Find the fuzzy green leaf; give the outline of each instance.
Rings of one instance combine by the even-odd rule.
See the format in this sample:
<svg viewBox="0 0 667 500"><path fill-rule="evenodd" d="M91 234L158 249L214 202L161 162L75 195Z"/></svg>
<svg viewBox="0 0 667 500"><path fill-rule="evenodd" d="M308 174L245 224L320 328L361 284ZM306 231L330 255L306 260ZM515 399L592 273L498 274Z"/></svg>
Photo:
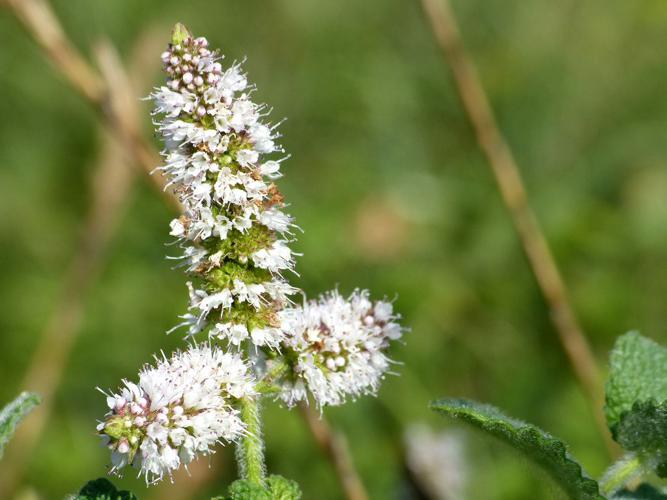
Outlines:
<svg viewBox="0 0 667 500"><path fill-rule="evenodd" d="M651 400L658 404L667 401L667 349L635 332L630 332L618 338L610 357L610 373L606 388L606 402L605 411L609 427L616 436L615 428L620 422L623 414L632 410L633 405L637 402L642 402Z"/></svg>
<svg viewBox="0 0 667 500"><path fill-rule="evenodd" d="M658 404L654 400L636 402L629 411L623 412L618 423L613 429L614 439L626 450L636 453L644 463L652 464L659 476L665 477L667 470L667 451L666 447L667 441L667 403Z"/></svg>
<svg viewBox="0 0 667 500"><path fill-rule="evenodd" d="M266 488L246 480L238 480L233 482L230 486L228 500L297 500L301 499L301 492L297 483L278 475L270 475L267 480ZM223 500L221 496L216 500Z"/></svg>
<svg viewBox="0 0 667 500"><path fill-rule="evenodd" d="M654 486L647 484L643 484L634 491L624 490L619 492L613 496L610 500L667 500L667 495L654 487Z"/></svg>
<svg viewBox="0 0 667 500"><path fill-rule="evenodd" d="M236 480L229 486L229 500L272 500L267 490L261 486L246 480Z"/></svg>
<svg viewBox="0 0 667 500"><path fill-rule="evenodd" d="M23 392L14 400L3 408L0 412L0 457L1 459L6 444L10 440L14 433L17 425L35 406L39 404L40 400L39 396L33 393Z"/></svg>
<svg viewBox="0 0 667 500"><path fill-rule="evenodd" d="M298 484L294 481L290 480L278 475L271 475L267 481L272 500L300 500L302 495Z"/></svg>
<svg viewBox="0 0 667 500"><path fill-rule="evenodd" d="M466 422L509 444L546 470L568 495L572 500L602 500L597 482L586 475L581 466L568 452L564 443L534 425L510 418L494 407L466 400L454 399L443 399L430 403L431 409L450 417Z"/></svg>
<svg viewBox="0 0 667 500"><path fill-rule="evenodd" d="M99 479L89 481L80 491L77 495L72 496L70 500L137 500L137 497L133 494L125 490L121 491L117 490L115 486L108 480L104 478L97 478Z"/></svg>

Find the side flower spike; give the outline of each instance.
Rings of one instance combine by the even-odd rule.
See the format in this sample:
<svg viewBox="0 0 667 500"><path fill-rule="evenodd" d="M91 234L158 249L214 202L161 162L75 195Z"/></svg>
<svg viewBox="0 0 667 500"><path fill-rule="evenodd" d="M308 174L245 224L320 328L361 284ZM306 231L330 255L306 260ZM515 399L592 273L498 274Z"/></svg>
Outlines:
<svg viewBox="0 0 667 500"><path fill-rule="evenodd" d="M232 405L238 398L254 394L254 381L247 366L239 355L226 353L219 349L204 345L177 352L170 359L158 358L155 367L147 366L140 371L138 384L123 380L124 387L106 399L110 410L96 429L112 452L112 473L118 473L126 464L137 467L148 483L158 482L166 475L170 476L182 464L187 464L198 456L213 453L212 447L220 441L234 442L244 434L245 426Z"/></svg>
<svg viewBox="0 0 667 500"><path fill-rule="evenodd" d="M319 300L306 302L303 306L285 309L280 313L286 334L282 346L284 355L280 360L289 366L280 384L282 390L278 396L289 406L308 398L310 392L318 406L343 404L348 396L353 398L365 394L374 394L391 363L385 352L392 340L398 340L404 331L397 322L399 316L394 314L392 304L386 301L371 302L367 291L355 290L347 300L334 291L321 296Z"/></svg>

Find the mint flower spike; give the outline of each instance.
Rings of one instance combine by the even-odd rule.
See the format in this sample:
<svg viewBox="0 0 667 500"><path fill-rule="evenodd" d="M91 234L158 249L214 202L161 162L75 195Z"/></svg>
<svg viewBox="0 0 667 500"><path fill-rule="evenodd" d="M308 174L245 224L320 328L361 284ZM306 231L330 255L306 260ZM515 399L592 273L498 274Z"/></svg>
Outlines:
<svg viewBox="0 0 667 500"><path fill-rule="evenodd" d="M156 367L147 366L140 372L138 384L123 380L124 386L117 393L106 396L109 411L97 427L98 433L111 451L112 473L119 473L127 464L139 468L147 483L154 483L168 476L182 464L186 465L198 456L213 453L212 447L219 442L237 442L246 432L246 426L240 418L239 411L230 406L241 398L255 395L254 381L247 366L238 354L225 353L218 348L203 345L190 347L187 351L175 353L171 358L156 359Z"/></svg>
<svg viewBox="0 0 667 500"><path fill-rule="evenodd" d="M152 93L157 130L164 142L164 165L158 168L168 179L168 184L183 204L184 213L170 223L171 235L177 238L184 252L179 258L187 273L195 278L188 285L190 292L190 311L181 318L190 336L206 329L210 335L239 347L246 340L258 347L277 348L283 336L277 312L290 303L289 296L298 291L286 282L281 273L286 270L293 270L294 258L289 246L293 224L291 217L282 211L284 205L282 196L272 181L280 176L280 160L265 159L265 155L283 151L275 142L278 136L274 127L262 122L266 109L250 100L251 87L237 63L223 69L220 55L209 48L206 38L195 38L181 25L177 25L170 46L162 55L167 82Z"/></svg>
<svg viewBox="0 0 667 500"><path fill-rule="evenodd" d="M281 319L285 327L286 336L282 343L284 356L280 361L269 362L269 371L272 363L287 363L289 368L281 382L282 390L277 396L289 406L308 399L309 392L318 406L343 404L347 397L355 398L365 394L375 394L391 363L385 352L391 341L400 339L404 331L397 321L401 318L394 313L392 303L385 301L372 302L366 290L356 290L345 300L336 290L323 295L318 300L306 302L303 306L285 309L281 313Z"/></svg>

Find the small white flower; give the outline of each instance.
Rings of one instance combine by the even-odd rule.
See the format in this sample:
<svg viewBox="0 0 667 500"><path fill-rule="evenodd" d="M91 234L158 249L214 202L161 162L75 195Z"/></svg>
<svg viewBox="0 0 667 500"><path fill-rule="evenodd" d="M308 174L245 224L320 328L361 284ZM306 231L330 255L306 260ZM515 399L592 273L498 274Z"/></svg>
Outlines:
<svg viewBox="0 0 667 500"><path fill-rule="evenodd" d="M269 248L259 250L252 255L252 259L256 266L275 272L285 269L290 269L293 265L293 261L291 251L284 240L278 240Z"/></svg>

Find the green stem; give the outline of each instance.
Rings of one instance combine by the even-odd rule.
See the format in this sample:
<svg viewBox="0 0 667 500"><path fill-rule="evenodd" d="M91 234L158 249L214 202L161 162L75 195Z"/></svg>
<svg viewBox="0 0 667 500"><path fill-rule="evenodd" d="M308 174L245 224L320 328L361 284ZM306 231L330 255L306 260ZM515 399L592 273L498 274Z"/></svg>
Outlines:
<svg viewBox="0 0 667 500"><path fill-rule="evenodd" d="M281 389L275 385L276 381L288 370L288 366L285 362L281 362L272 367L272 368L258 383L256 387L257 392L261 394L269 394Z"/></svg>
<svg viewBox="0 0 667 500"><path fill-rule="evenodd" d="M260 486L265 487L265 477L264 454L260 415L260 410L259 397L246 397L241 400L241 418L247 427L246 434L238 444L236 456L241 478Z"/></svg>
<svg viewBox="0 0 667 500"><path fill-rule="evenodd" d="M600 482L602 493L606 495L610 495L621 489L630 481L641 473L643 469L643 464L639 457L633 454L628 454L620 459L607 470Z"/></svg>

